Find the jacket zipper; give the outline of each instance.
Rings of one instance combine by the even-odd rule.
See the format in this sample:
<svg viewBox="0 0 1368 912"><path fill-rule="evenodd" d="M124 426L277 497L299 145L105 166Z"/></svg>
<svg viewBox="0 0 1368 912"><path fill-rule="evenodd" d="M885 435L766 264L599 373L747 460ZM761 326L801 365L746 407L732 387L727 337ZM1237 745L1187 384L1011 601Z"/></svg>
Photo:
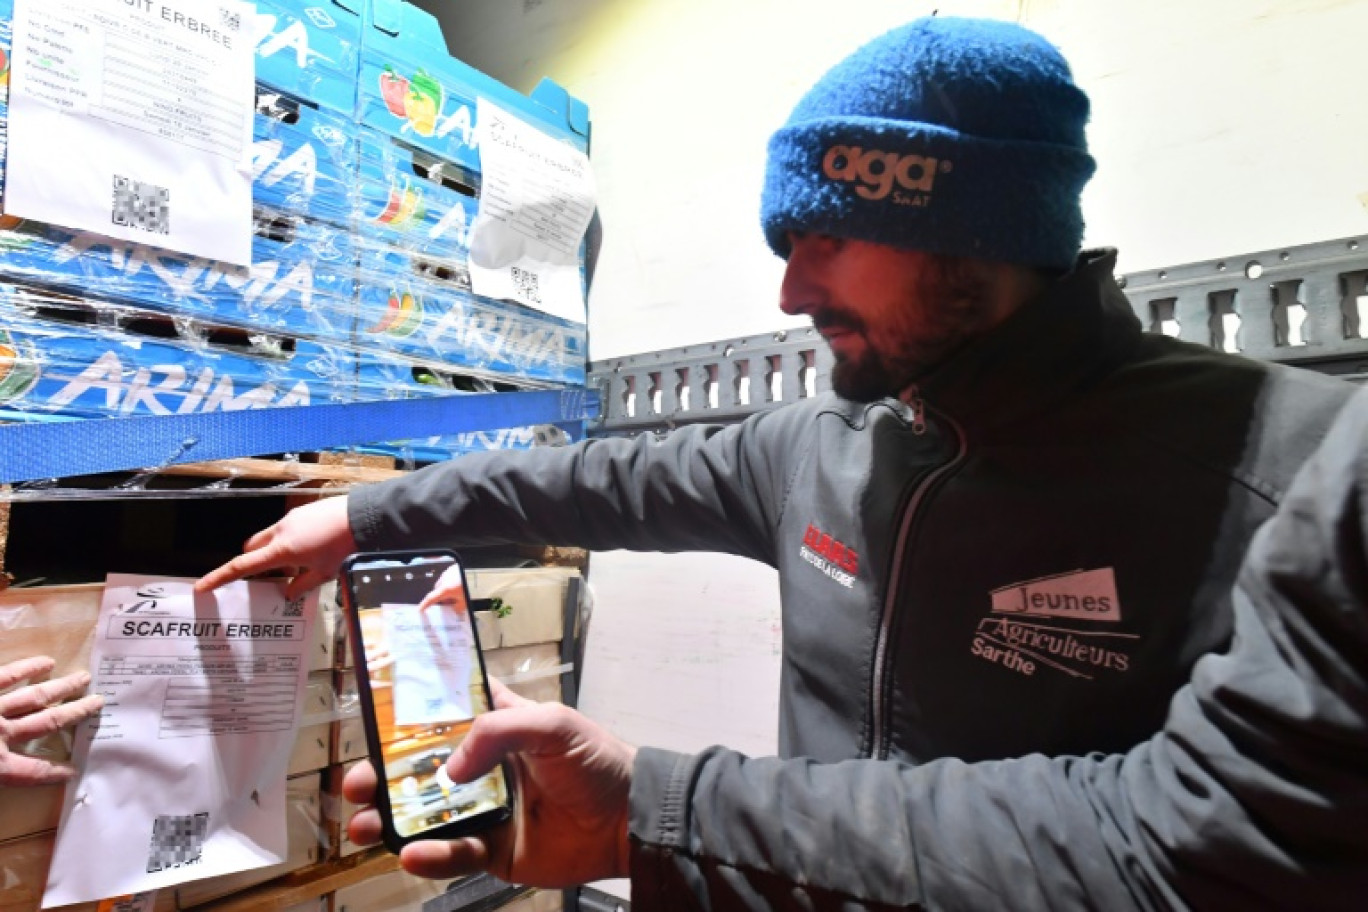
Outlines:
<svg viewBox="0 0 1368 912"><path fill-rule="evenodd" d="M893 564L877 636L870 700L872 735L870 743L870 756L875 759L886 759L888 751L888 726L885 718L888 712L885 683L888 675L888 648L899 586L905 559L905 549L920 507L936 483L963 460L967 451L966 437L962 429L954 420L943 414L937 413L956 434L957 448L953 457L923 478L906 501L893 554ZM914 385L909 402L913 415L912 431L918 435L925 434L927 409L918 389Z"/></svg>

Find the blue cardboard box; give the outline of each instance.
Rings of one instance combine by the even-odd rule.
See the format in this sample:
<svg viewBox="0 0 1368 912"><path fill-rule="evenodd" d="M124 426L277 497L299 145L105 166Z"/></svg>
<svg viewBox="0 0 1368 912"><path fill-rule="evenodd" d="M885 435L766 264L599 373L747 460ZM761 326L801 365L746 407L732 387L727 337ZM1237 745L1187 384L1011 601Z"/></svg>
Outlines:
<svg viewBox="0 0 1368 912"><path fill-rule="evenodd" d="M259 84L252 151L254 203L281 213L300 216L344 228L350 227L355 205L355 177L357 146L357 127L351 119L325 109L314 107Z"/></svg>
<svg viewBox="0 0 1368 912"><path fill-rule="evenodd" d="M402 461L420 463L443 461L463 454L496 450L524 450L540 445L574 442L584 439L586 431L585 421L548 425L484 430L454 435L441 435L405 441L374 444L357 448L362 451L392 456ZM363 352L358 355L358 399L400 399L439 396L456 396L493 390L491 385L448 373L440 366L404 359L384 358Z"/></svg>
<svg viewBox="0 0 1368 912"><path fill-rule="evenodd" d="M475 136L476 100L483 97L582 151L588 151L590 124L587 106L550 80L545 80L527 97L449 55L437 20L427 12L401 0L370 0L363 35L357 112L360 122L410 143L442 159L477 172L481 169Z"/></svg>
<svg viewBox="0 0 1368 912"><path fill-rule="evenodd" d="M449 256L437 257L417 251L375 242L364 233L358 233L355 238L358 260L358 280L362 286L371 285L387 289L415 282L432 287L437 291L445 290L470 293L472 285L464 249L446 250Z"/></svg>
<svg viewBox="0 0 1368 912"><path fill-rule="evenodd" d="M359 285L356 344L363 351L385 351L432 362L450 369L516 381L561 384L585 383L587 339L586 327L505 302L492 301L448 285L396 277L389 281L366 275Z"/></svg>
<svg viewBox="0 0 1368 912"><path fill-rule="evenodd" d="M199 413L351 401L354 394L355 358L350 351L297 340L276 355L214 344L212 336L195 344L178 338L156 338L137 332L134 311L87 301L62 300L38 289L0 283L0 419L21 421ZM108 325L87 323L97 311Z"/></svg>
<svg viewBox="0 0 1368 912"><path fill-rule="evenodd" d="M431 259L463 264L467 257L470 231L478 210L478 179L473 173L446 163L389 134L361 126L359 130L359 161L354 229L371 244L412 251Z"/></svg>
<svg viewBox="0 0 1368 912"><path fill-rule="evenodd" d="M331 109L349 118L354 116L360 57L362 23L368 7L368 0L255 0L257 10L254 20L257 81Z"/></svg>
<svg viewBox="0 0 1368 912"><path fill-rule="evenodd" d="M39 222L7 220L0 223L0 277L14 281L36 283L241 328L344 344L351 339L355 315L355 257L349 233L317 223L258 213L253 241L253 266L246 268L140 245L89 232L76 232Z"/></svg>

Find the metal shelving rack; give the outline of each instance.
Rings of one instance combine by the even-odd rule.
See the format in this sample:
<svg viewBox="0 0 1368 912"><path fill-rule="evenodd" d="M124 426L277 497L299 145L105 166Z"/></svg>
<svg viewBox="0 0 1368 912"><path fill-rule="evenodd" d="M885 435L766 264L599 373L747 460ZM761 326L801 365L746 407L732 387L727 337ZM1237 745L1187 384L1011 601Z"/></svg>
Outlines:
<svg viewBox="0 0 1368 912"><path fill-rule="evenodd" d="M1368 238L1348 238L1258 252L1117 276L1145 329L1253 358L1281 362L1358 380L1368 379ZM601 396L600 416L590 426L596 436L666 431L683 423L732 423L760 411L828 390L832 356L818 334L808 327L591 362L588 385Z"/></svg>

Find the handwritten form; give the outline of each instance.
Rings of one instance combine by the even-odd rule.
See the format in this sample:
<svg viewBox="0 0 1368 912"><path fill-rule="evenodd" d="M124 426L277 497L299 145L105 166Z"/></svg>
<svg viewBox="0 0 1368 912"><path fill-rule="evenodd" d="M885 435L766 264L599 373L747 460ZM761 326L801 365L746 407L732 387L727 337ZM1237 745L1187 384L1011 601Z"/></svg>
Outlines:
<svg viewBox="0 0 1368 912"><path fill-rule="evenodd" d="M587 155L551 137L482 98L478 101L476 134L481 157L482 181L478 213L472 228L469 265L473 291L490 298L511 300L579 324L586 321L585 294L579 267L579 249L595 208L595 184Z"/></svg>
<svg viewBox="0 0 1368 912"><path fill-rule="evenodd" d="M15 0L9 119L9 143L4 206L6 213L239 265L251 265L251 148L254 89L253 5L234 0Z"/></svg>
<svg viewBox="0 0 1368 912"><path fill-rule="evenodd" d="M111 574L106 583L91 656L92 691L106 697L103 712L78 728L73 755L78 777L67 787L43 908L155 890L187 881L279 863L287 857L286 772L302 706L317 593L289 602L280 583L258 581L233 583L211 594L195 596L191 581Z"/></svg>

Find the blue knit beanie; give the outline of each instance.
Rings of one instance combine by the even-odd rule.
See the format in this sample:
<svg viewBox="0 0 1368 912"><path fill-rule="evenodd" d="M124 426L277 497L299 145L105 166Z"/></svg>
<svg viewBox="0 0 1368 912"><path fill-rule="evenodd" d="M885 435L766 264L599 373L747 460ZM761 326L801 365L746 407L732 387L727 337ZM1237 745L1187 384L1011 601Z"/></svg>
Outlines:
<svg viewBox="0 0 1368 912"><path fill-rule="evenodd" d="M831 235L938 253L1057 268L1072 267L1083 233L1079 193L1095 169L1084 138L1090 105L1058 51L1038 34L1008 22L937 17L916 20L874 39L826 73L798 104L786 124L771 137L762 202L762 223L768 243L779 256L788 258L790 231Z"/></svg>

